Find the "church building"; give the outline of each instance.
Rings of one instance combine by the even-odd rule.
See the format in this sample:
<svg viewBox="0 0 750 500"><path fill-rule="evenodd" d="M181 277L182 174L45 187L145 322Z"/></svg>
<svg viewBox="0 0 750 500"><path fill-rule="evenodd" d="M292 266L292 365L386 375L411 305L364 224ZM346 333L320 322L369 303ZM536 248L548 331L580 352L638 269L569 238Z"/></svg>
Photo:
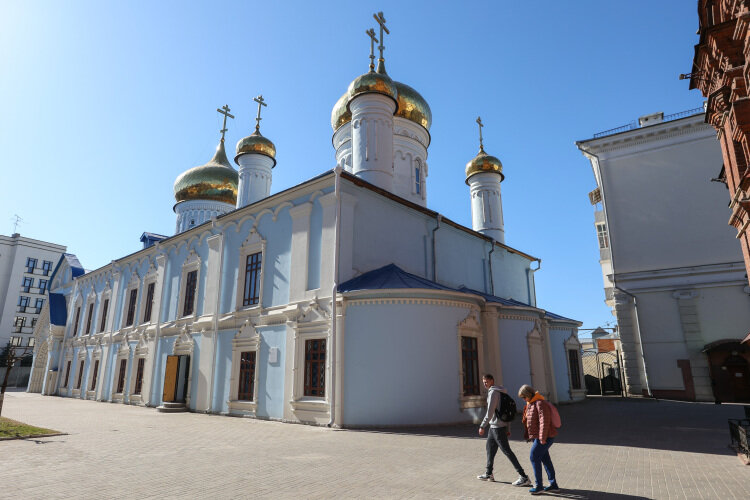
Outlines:
<svg viewBox="0 0 750 500"><path fill-rule="evenodd" d="M37 348L28 390L50 395L155 407L163 411L183 410L343 427L439 424L477 421L485 411L481 374L489 372L514 395L520 385L529 382L555 403L584 399L577 321L548 312L536 304L534 274L541 260L506 244L501 195L503 167L499 159L485 152L480 126L479 151L456 176L464 175L472 214L472 228L465 227L427 208L431 110L418 91L388 76L383 55L385 20L379 13L380 37L371 29L370 70L352 80L330 115L337 168L271 195L273 171L278 166L275 144L260 132L260 112L266 101L259 95L255 130L236 144L233 166L227 155L223 136L230 110L225 105L223 135L211 160L179 175L174 185L176 232L170 237L144 232L142 249L93 271L85 271L74 255L64 254L52 274L47 318L36 326ZM376 69L375 42L380 52Z"/></svg>

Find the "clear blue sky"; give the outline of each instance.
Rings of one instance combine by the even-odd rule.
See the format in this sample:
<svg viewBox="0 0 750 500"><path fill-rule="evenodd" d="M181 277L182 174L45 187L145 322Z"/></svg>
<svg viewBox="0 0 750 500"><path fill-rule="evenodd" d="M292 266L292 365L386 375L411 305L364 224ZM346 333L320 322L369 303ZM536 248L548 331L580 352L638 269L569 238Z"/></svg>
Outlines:
<svg viewBox="0 0 750 500"><path fill-rule="evenodd" d="M222 125L215 108L228 103L237 118L229 123L228 146L252 132L255 106L251 99L262 92L269 105L264 111L261 131L278 146L272 193L285 189L335 166L329 112L350 81L368 69L369 41L364 31L374 25L373 12L383 10L392 34L386 38L386 66L391 77L415 87L428 101L434 114L429 153L428 206L455 221L471 227L468 187L464 183L464 165L477 153L476 115L483 116L486 149L504 163L503 199L507 244L543 259L536 277L539 306L582 321L589 329L613 319L604 302L593 213L586 194L596 186L590 165L573 143L655 111L671 113L700 106L703 98L676 77L690 71L698 21L695 0L612 2L595 1L555 2L465 1L294 2L8 1L0 3L0 224L0 234L11 234L13 213L23 217L20 234L65 245L91 270L139 249L142 231L174 234L173 181L182 171L210 160Z"/></svg>

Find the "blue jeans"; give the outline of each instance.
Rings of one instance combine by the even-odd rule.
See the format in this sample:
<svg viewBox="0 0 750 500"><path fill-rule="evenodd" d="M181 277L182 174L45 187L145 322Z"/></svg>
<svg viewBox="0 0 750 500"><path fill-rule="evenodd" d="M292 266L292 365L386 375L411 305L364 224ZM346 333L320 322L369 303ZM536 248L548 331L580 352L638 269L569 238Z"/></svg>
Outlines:
<svg viewBox="0 0 750 500"><path fill-rule="evenodd" d="M542 470L542 463L544 466L550 483L555 483L555 472L549 453L549 449L552 445L554 441L554 438L548 437L544 445L540 443L539 439L534 439L530 453L530 459L533 468L535 479L535 484L540 487L543 485Z"/></svg>

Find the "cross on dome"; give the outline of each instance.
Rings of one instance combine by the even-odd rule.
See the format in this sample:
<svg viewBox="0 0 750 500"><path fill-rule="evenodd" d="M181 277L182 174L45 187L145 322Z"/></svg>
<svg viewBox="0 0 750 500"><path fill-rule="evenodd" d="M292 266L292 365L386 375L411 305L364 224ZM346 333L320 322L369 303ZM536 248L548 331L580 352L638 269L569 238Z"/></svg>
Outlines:
<svg viewBox="0 0 750 500"><path fill-rule="evenodd" d="M384 37L383 33L391 34L385 25L386 21L382 11L378 13L373 15L374 18L379 25L380 29L380 35L379 40L380 44L378 47L380 54L378 66L378 73L385 73L384 61L384 57L383 53L385 48L384 43Z"/></svg>
<svg viewBox="0 0 750 500"><path fill-rule="evenodd" d="M223 126L220 132L221 134L221 141L223 142L225 139L225 132L229 130L226 128L227 121L227 117L234 119L235 117L229 113L230 109L227 104L221 108L217 108L217 112L224 115L223 120Z"/></svg>
<svg viewBox="0 0 750 500"><path fill-rule="evenodd" d="M483 146L483 144L482 129L484 125L481 120L481 117L477 117L476 122L478 124L479 128L479 133L480 151L482 152L484 151Z"/></svg>
<svg viewBox="0 0 750 500"><path fill-rule="evenodd" d="M370 56L370 66L369 64L370 71L374 71L375 67L374 62L375 57L374 54L374 45L378 40L375 32L372 28L368 30L367 29L366 33L370 38L371 45Z"/></svg>
<svg viewBox="0 0 750 500"><path fill-rule="evenodd" d="M264 100L262 95L260 95L252 99L257 103L258 103L258 111L256 119L256 132L259 132L259 126L261 119L262 121L261 114L261 107L263 106L267 106L267 105Z"/></svg>

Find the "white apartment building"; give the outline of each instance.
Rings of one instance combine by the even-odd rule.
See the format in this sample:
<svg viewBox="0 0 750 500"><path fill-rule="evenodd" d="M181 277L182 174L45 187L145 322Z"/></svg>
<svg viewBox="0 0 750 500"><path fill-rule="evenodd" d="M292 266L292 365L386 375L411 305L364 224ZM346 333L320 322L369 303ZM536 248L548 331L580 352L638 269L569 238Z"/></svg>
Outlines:
<svg viewBox="0 0 750 500"><path fill-rule="evenodd" d="M11 336L30 337L42 310L48 299L49 279L66 248L65 246L24 237L17 232L9 237L0 234L0 347L5 346ZM28 341L24 338L24 346Z"/></svg>

